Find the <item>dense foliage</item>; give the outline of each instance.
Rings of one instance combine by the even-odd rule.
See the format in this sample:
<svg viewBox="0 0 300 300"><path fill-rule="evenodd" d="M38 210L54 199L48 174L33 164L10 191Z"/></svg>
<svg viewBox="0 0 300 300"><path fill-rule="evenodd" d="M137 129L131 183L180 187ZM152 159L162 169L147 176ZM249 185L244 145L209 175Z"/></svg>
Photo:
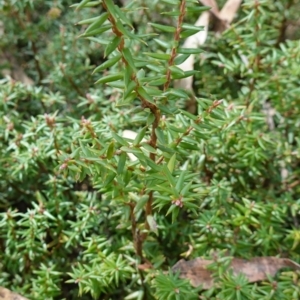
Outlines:
<svg viewBox="0 0 300 300"><path fill-rule="evenodd" d="M198 290L169 270L180 258L211 257L216 249L222 257L227 250L234 257L276 256L287 257L300 263L300 188L300 140L298 135L300 126L300 44L291 28L297 26L296 13L300 8L298 0L245 0L233 25L218 38L211 35L201 49L185 49L181 47L183 40L201 29L193 24L205 8L193 0L82 1L78 4L69 0L46 1L38 0L0 0L1 25L0 136L0 198L1 202L0 237L0 285L33 299L194 299L225 299L298 299L300 292L299 273L287 271L263 283L249 284L243 276L235 277L226 272L221 257L213 269L220 277L218 288L205 291ZM193 115L184 109L191 95L185 90L174 88L174 81L194 74L194 90L198 111ZM197 55L195 70L184 72L177 66L193 53ZM123 136L124 130L131 130L139 134L131 140ZM17 76L25 72L28 77L18 80ZM127 153L135 154L133 160Z"/></svg>

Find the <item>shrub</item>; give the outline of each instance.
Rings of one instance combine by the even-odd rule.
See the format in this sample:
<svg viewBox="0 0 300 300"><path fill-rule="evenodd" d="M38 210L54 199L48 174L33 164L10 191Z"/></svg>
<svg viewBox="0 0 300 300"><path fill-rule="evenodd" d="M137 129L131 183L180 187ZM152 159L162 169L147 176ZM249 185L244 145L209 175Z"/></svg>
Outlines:
<svg viewBox="0 0 300 300"><path fill-rule="evenodd" d="M183 40L201 29L191 24L205 8L193 1L125 1L115 3L111 0L96 1L84 0L70 8L72 1L63 0L55 1L8 0L0 5L4 31L0 42L3 60L2 69L9 69L13 78L26 71L32 85L3 76L0 83L1 194L1 285L33 299L197 299L200 290L190 286L189 282L168 271L181 257L211 256L213 250L229 250L230 255L244 258L281 255L299 262L299 137L299 77L300 45L298 40L286 39L285 28L299 5L284 1L245 1L236 22L218 39L211 37L202 49L185 49L181 47ZM298 276L290 271L278 275L276 286L272 281L251 286L244 278L227 276L221 278L219 288L200 292L202 299L296 299L300 289ZM184 108L191 95L187 91L174 87L174 81L191 75L195 76L194 83L197 114L188 113ZM177 66L192 53L198 54L195 70L184 72ZM125 129L138 133L132 138L124 136ZM242 293L235 292L238 284Z"/></svg>

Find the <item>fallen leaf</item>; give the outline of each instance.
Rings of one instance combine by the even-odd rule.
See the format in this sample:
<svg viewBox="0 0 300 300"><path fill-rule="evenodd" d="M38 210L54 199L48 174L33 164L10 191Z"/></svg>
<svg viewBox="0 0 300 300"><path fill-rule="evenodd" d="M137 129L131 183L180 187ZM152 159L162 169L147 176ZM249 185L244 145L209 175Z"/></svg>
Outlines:
<svg viewBox="0 0 300 300"><path fill-rule="evenodd" d="M215 33L220 33L227 29L229 25L232 21L241 3L241 0L228 0L225 4L223 8L219 12L218 6L215 0L197 0L204 5L212 8L208 11L204 11L199 17L195 24L197 26L204 26L204 29L189 37L185 41L182 48L198 48L205 43L207 38L208 30L210 19L212 19L214 26L213 25ZM193 75L176 81L174 86L177 88L181 88L190 91L192 95L186 106L186 110L191 113L195 113L197 104L194 96L193 95ZM187 60L178 66L180 68L184 71L194 70L195 55L191 54ZM211 15L214 18L210 18Z"/></svg>
<svg viewBox="0 0 300 300"><path fill-rule="evenodd" d="M232 22L235 16L235 15L241 4L242 0L228 0L224 5L220 12L219 13L219 17L223 20L227 22L229 24Z"/></svg>
<svg viewBox="0 0 300 300"><path fill-rule="evenodd" d="M267 275L274 276L280 269L288 267L296 270L300 270L300 265L289 259L284 258L270 257L257 257L250 260L246 260L237 258L233 258L229 266L229 269L232 269L234 275L243 274L248 280L251 283L268 279ZM178 261L172 268L172 271L175 272L180 271L180 278L185 278L190 280L191 284L195 287L202 285L203 289L207 289L212 288L214 284L212 271L208 270L207 267L215 261L211 260L206 260L201 258L197 258L189 261L182 260Z"/></svg>
<svg viewBox="0 0 300 300"><path fill-rule="evenodd" d="M211 7L211 11L213 14L217 14L219 13L219 9L217 4L215 0L198 0L199 2L205 6Z"/></svg>
<svg viewBox="0 0 300 300"><path fill-rule="evenodd" d="M180 277L183 278L189 279L192 285L195 287L202 285L203 289L208 289L212 287L213 285L212 271L207 270L207 266L214 262L211 260L207 260L199 258L196 259L188 261L187 261L186 262L183 258L175 264L172 268L172 271L175 272L179 271L180 273Z"/></svg>
<svg viewBox="0 0 300 300"><path fill-rule="evenodd" d="M7 289L3 287L0 287L0 300L28 300L28 299L22 296Z"/></svg>
<svg viewBox="0 0 300 300"><path fill-rule="evenodd" d="M0 65L9 65L9 67L4 67L1 71L2 76L6 77L10 77L14 80L19 81L25 84L30 86L34 84L34 81L29 77L28 77L23 69L16 60L16 59L6 52L4 52L0 54Z"/></svg>
<svg viewBox="0 0 300 300"><path fill-rule="evenodd" d="M186 39L183 45L183 48L198 48L205 43L207 36L209 21L209 12L203 12L198 19L195 24L197 26L204 26L204 29L191 36ZM176 81L175 83L175 87L177 88L181 88L187 90L192 90L193 79L193 75ZM194 70L194 59L195 55L192 54L181 64L177 66L184 71Z"/></svg>

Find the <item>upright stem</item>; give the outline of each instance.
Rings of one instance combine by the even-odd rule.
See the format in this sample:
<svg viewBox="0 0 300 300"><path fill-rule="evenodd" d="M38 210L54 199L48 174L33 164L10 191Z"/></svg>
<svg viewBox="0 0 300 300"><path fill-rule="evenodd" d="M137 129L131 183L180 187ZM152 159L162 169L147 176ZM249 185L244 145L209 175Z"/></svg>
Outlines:
<svg viewBox="0 0 300 300"><path fill-rule="evenodd" d="M174 63L180 38L180 34L185 13L186 0L182 0L180 4L180 12L174 36L174 44L172 48L170 58L168 62L168 67L172 66ZM153 104L149 103L151 107L148 106L155 117L152 127L151 138L149 143L152 147L156 149L157 145L157 141L156 130L158 128L161 115L159 109ZM145 225L145 229L148 230L150 229L147 219L148 215L152 215L152 206L154 198L153 191L150 191L148 200L146 204L145 211L145 218L146 216ZM166 81L164 85L164 91L167 90L171 82L171 71L169 67L166 76ZM150 153L149 158L155 162L156 156L154 153ZM143 236L143 241L147 236L147 232Z"/></svg>
<svg viewBox="0 0 300 300"><path fill-rule="evenodd" d="M171 55L169 61L168 60L168 65L169 67L173 65L174 64L174 60L176 56L178 46L180 38L180 35L182 27L183 20L185 15L185 11L186 1L184 0L182 0L180 4L180 16L179 14L176 30L174 36L174 43L173 47L171 51ZM171 80L171 72L170 68L168 68L166 76L166 80L167 79L164 85L164 90L165 92L168 88L170 84Z"/></svg>

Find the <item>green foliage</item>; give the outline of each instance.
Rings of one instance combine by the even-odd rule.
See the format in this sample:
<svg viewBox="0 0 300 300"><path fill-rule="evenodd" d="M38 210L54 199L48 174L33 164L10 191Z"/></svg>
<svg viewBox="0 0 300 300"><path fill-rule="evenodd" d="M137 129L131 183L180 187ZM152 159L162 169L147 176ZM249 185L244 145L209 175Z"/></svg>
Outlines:
<svg viewBox="0 0 300 300"><path fill-rule="evenodd" d="M284 272L262 283L249 284L243 275L235 277L226 270L224 261L211 267L218 279L218 286L206 291L194 288L186 281L168 271L183 255L211 257L212 250L229 250L231 256L244 258L281 255L299 262L300 239L299 218L300 209L299 170L299 104L300 41L285 39L284 24L293 19L299 5L288 1L245 1L235 23L217 39L211 36L201 49L182 49L183 39L202 29L193 25L203 9L196 1L140 1L84 0L76 4L67 0L52 1L8 0L0 3L3 32L0 41L2 70L17 68L33 79L31 86L3 75L0 81L0 193L1 214L0 225L1 269L0 284L31 299L197 299L200 292L202 299L297 299L300 292L298 272ZM174 87L174 81L194 75L194 86L197 114L191 114L184 109L191 93ZM195 70L185 71L178 67L191 54L196 54ZM133 130L137 135L131 138L124 136L124 130Z"/></svg>

